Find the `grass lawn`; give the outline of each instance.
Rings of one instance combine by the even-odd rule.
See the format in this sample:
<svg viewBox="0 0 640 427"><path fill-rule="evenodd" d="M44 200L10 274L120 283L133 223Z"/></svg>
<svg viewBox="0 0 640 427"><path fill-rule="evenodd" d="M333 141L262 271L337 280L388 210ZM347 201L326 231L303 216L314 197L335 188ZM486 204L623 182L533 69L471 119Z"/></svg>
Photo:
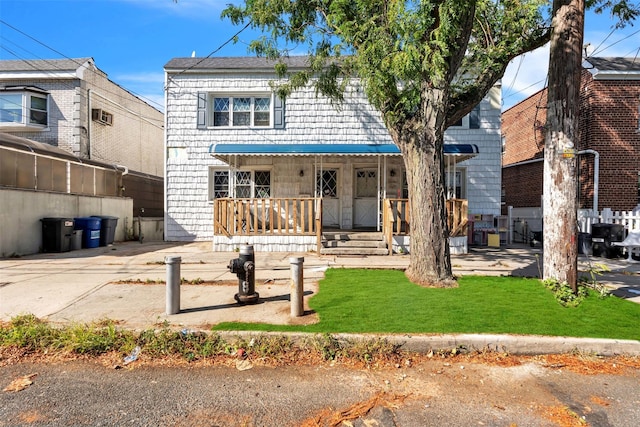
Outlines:
<svg viewBox="0 0 640 427"><path fill-rule="evenodd" d="M329 269L320 284L319 292L310 299L309 306L318 313L320 320L317 324L301 326L236 323L221 323L213 329L222 330L298 331L324 333L494 333L628 339L640 340L640 305L611 296L603 299L593 293L577 307L565 308L557 303L553 294L536 279L510 277L466 276L459 278L459 288L441 289L423 288L409 282L403 272L393 270Z"/></svg>

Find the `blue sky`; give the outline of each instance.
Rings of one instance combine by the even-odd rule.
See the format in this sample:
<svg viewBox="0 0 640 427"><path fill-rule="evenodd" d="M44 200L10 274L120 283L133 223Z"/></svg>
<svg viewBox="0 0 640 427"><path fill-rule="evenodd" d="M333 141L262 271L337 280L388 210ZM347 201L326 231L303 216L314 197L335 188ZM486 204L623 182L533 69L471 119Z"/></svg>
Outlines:
<svg viewBox="0 0 640 427"><path fill-rule="evenodd" d="M0 59L45 59L93 57L98 67L108 75L110 79L147 100L159 109L163 109L163 66L173 57L189 57L194 50L197 56L207 56L232 37L240 29L220 19L220 12L231 0L178 0L177 4L170 0L0 0ZM503 80L503 109L544 87L548 61L548 49L542 48L513 61ZM640 47L640 28L632 26L612 32L612 20L606 15L596 15L589 13L586 19L585 43L591 43L590 52L597 48L596 56L636 56ZM238 56L247 54L247 43L259 35L245 30L239 37L240 43L230 43L218 51L214 56Z"/></svg>

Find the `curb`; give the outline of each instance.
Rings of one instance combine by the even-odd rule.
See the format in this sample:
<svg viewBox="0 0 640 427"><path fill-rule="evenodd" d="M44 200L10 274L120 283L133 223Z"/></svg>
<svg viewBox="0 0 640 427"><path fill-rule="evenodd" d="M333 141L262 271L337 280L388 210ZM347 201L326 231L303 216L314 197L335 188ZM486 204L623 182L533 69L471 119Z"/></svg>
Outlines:
<svg viewBox="0 0 640 427"><path fill-rule="evenodd" d="M342 341L358 341L372 339L382 339L398 345L405 351L425 354L442 350L463 349L470 351L483 351L500 352L515 355L533 355L583 353L609 357L621 355L634 356L640 356L640 341L608 339L565 337L474 334L416 335L339 334L329 334ZM286 336L297 342L302 341L308 337L322 334L275 332L241 331L212 331L225 338L248 338L267 335L272 336Z"/></svg>

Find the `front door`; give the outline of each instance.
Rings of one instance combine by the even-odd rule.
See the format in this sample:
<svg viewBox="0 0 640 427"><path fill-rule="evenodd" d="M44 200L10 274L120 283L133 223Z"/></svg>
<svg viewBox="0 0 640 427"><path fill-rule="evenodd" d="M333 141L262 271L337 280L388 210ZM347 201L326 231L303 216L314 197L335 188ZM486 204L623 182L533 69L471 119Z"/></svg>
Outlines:
<svg viewBox="0 0 640 427"><path fill-rule="evenodd" d="M323 201L322 214L322 226L329 228L340 228L340 201L338 195L338 169L328 169L317 172L316 191L319 197L322 197Z"/></svg>
<svg viewBox="0 0 640 427"><path fill-rule="evenodd" d="M376 168L359 168L355 169L354 190L354 228L369 228L377 226L377 219L378 211L377 207L378 199L378 173Z"/></svg>

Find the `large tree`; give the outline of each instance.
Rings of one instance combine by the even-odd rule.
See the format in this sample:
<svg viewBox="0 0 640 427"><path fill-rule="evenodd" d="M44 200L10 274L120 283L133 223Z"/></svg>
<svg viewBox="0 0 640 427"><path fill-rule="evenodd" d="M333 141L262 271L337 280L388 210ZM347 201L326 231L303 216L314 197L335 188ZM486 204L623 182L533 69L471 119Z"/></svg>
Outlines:
<svg viewBox="0 0 640 427"><path fill-rule="evenodd" d="M289 73L283 60L275 68L281 77L287 77L287 83L277 87L284 97L296 88L312 83L323 94L339 101L348 80L355 77L362 83L370 103L379 110L393 140L402 153L406 169L410 201L411 238L409 267L406 274L415 283L433 286L444 286L453 283L446 216L443 143L445 130L471 111L502 76L512 58L546 44L549 38L549 27L545 20L547 1L536 0L246 0L243 5L228 7L222 14L236 24L248 24L265 35L249 45L256 54L275 59L281 58L301 45L307 45L310 56L310 68L301 72Z"/></svg>

